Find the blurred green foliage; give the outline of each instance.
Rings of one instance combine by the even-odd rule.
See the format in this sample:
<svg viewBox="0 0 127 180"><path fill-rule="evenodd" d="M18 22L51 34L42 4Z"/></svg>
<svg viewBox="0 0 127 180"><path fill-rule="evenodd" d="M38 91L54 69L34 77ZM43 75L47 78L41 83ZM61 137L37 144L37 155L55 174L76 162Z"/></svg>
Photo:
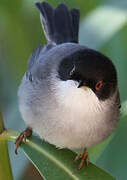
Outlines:
<svg viewBox="0 0 127 180"><path fill-rule="evenodd" d="M71 8L79 8L81 12L80 40L82 44L92 47L99 50L112 59L115 64L118 71L118 76L121 100L124 102L123 109L124 107L124 114L121 119L120 125L116 131L114 136L109 144L104 151L94 162L108 171L120 180L126 179L127 175L126 167L127 163L127 118L126 114L127 110L126 102L127 98L127 59L126 61L127 53L127 24L126 22L127 0L88 0L90 1L82 0L48 0L54 7L61 2L65 2ZM4 113L5 125L8 128L16 129L22 131L25 126L18 111L17 98L17 89L23 75L26 70L28 59L33 50L39 45L46 43L45 38L41 28L39 13L34 4L35 1L27 0L18 1L14 0L13 1L1 0L0 5L0 82L1 86L0 91L0 105ZM15 180L19 180L24 168L27 163L26 159L22 153L20 152L18 156L14 156L14 145L9 143L9 147L13 172L15 176ZM109 18L109 22L102 19L102 15ZM100 8L106 11L100 12ZM91 20L92 26L89 26ZM104 34L110 31L110 34ZM109 17L109 9L111 10ZM89 18L93 16L92 20ZM110 29L114 28L112 32ZM98 16L97 20L95 16ZM97 34L94 32L100 32Z"/></svg>

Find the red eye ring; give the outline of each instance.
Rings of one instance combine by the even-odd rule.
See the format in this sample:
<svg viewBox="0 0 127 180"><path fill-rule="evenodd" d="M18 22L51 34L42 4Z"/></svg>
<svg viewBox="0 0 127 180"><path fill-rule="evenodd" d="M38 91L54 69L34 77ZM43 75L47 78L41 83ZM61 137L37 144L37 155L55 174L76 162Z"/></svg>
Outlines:
<svg viewBox="0 0 127 180"><path fill-rule="evenodd" d="M101 80L97 82L95 86L96 91L97 90L100 90L101 89L103 85L103 81Z"/></svg>

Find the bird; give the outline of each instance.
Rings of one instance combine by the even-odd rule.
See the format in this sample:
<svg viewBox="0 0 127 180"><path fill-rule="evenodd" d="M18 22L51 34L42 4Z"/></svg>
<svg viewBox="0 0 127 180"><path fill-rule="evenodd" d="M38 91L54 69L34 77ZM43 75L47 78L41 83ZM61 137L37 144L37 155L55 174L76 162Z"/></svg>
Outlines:
<svg viewBox="0 0 127 180"><path fill-rule="evenodd" d="M83 153L76 156L75 161L82 159L77 169L79 169L83 166L85 161L88 165L89 160L87 148L99 143L104 140L109 136L110 136L117 126L120 119L120 99L117 76L117 71L111 59L99 52L84 45L80 45L78 36L79 32L80 10L75 8L73 9L69 9L66 4L62 3L55 8L45 1L41 2L37 2L36 6L40 12L40 17L45 36L47 40L47 45L41 45L34 50L29 60L27 72L24 75L18 90L18 96L19 108L23 119L27 125L27 129L20 134L16 141L16 147L15 151L17 154L17 150L22 141L32 134L32 131L36 132L40 137L43 140L61 149L66 148L71 149L69 150L84 148Z"/></svg>

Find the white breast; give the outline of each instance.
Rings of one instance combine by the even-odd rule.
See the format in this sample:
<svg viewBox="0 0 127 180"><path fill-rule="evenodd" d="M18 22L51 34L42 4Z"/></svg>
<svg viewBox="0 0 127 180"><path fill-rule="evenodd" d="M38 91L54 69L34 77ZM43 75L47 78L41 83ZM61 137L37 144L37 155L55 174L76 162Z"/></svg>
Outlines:
<svg viewBox="0 0 127 180"><path fill-rule="evenodd" d="M106 101L99 101L99 100L91 89L87 88L77 88L77 82L72 80L64 81L58 81L57 82L53 81L53 85L51 87L51 91L50 97L40 91L34 90L30 94L28 90L22 91L22 86L19 90L20 110L22 115L25 122L29 125L39 134L42 139L44 139L50 143L55 145L60 148L66 147L71 149L74 148L88 147L93 145L101 141L107 137L113 131L116 126L117 122L117 115L114 108L113 100L110 99ZM41 92L43 96L41 98ZM30 90L30 86L28 84L29 88ZM25 87L27 88L25 83ZM36 97L40 97L39 99Z"/></svg>
<svg viewBox="0 0 127 180"><path fill-rule="evenodd" d="M57 131L57 135L56 139L53 143L60 147L77 148L86 147L91 146L101 141L111 134L111 133L115 127L117 122L115 118L116 114L115 112L114 114L114 105L112 100L111 99L106 101L100 101L91 89L86 87L82 88L77 88L78 84L76 81L69 80L67 81L60 81L56 83L54 87L56 87L54 91L57 98L57 103L59 104L59 108L58 112L57 117L61 121L57 122L59 123Z"/></svg>

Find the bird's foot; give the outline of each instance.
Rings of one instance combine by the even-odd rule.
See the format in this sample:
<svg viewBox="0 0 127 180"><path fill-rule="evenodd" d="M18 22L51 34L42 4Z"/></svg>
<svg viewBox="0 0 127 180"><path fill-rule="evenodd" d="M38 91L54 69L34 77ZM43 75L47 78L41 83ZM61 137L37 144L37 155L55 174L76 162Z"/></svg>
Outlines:
<svg viewBox="0 0 127 180"><path fill-rule="evenodd" d="M83 153L82 154L78 154L75 159L74 161L79 161L77 160L81 159L81 161L77 169L78 170L82 168L85 162L86 162L87 167L89 163L88 153L86 148L85 148Z"/></svg>
<svg viewBox="0 0 127 180"><path fill-rule="evenodd" d="M23 141L23 139L26 143L26 138L31 136L32 134L32 128L28 127L18 136L18 138L16 140L15 145L16 143L15 153L18 154L17 150L20 145Z"/></svg>

